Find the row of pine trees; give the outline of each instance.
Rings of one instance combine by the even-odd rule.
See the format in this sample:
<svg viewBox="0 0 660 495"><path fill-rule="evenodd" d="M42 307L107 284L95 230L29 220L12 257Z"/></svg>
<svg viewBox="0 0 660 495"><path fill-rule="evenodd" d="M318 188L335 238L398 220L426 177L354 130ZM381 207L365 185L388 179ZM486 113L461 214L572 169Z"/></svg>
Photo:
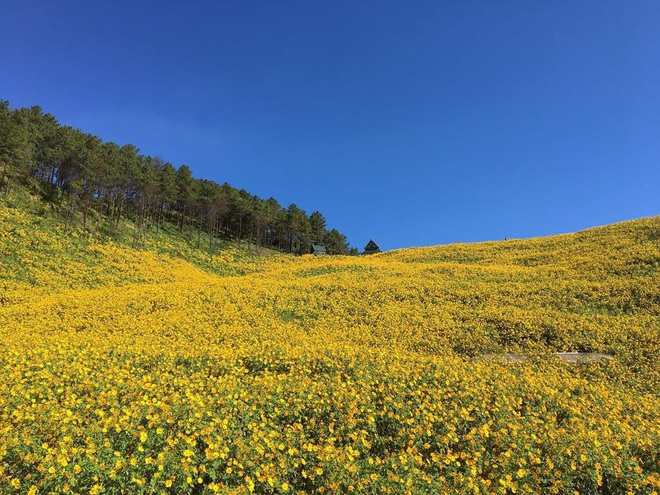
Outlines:
<svg viewBox="0 0 660 495"><path fill-rule="evenodd" d="M327 230L325 217L318 210L309 215L293 203L284 209L273 197L266 200L231 186L204 179L196 179L187 165L176 167L160 158L142 155L132 143L121 146L113 142L104 142L98 137L58 123L55 117L38 107L11 109L8 102L0 100L0 191L7 193L16 184L37 183L48 200L62 208L68 227L78 223L83 228L94 228L93 222L104 218L111 231L118 228L121 220L127 218L134 221L138 235L162 228L166 222L175 223L182 233L196 231L199 239L206 232L210 249L216 239L229 239L293 253L305 254L312 243L324 244L329 254L350 254L346 236L335 229Z"/></svg>

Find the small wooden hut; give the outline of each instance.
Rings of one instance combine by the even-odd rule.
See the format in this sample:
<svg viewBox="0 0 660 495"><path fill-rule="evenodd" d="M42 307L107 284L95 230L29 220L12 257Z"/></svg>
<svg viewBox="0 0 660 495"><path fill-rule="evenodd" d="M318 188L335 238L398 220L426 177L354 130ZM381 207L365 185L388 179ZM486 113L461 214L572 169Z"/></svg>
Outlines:
<svg viewBox="0 0 660 495"><path fill-rule="evenodd" d="M323 256L328 254L326 248L322 245L316 244L312 244L310 250L310 254L312 254L316 256Z"/></svg>
<svg viewBox="0 0 660 495"><path fill-rule="evenodd" d="M371 239L365 247L363 252L360 254L365 255L373 254L381 252L381 251L378 245Z"/></svg>

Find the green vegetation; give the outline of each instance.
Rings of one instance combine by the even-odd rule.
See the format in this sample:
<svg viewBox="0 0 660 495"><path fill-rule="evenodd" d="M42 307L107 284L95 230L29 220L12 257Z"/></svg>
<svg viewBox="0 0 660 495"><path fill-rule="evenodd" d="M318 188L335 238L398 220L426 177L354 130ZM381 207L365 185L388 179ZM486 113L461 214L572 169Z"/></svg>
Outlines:
<svg viewBox="0 0 660 495"><path fill-rule="evenodd" d="M78 225L86 230L99 231L112 236L121 235L120 228L123 219L130 218L134 224L132 236L136 243L148 232L167 228L168 224L175 225L182 235L195 236L197 247L203 246L202 237L206 238L209 252L219 240L233 240L293 253L305 254L312 243L324 244L330 254L349 254L346 237L335 229L327 229L325 217L318 210L309 215L293 203L286 210L272 197L266 200L234 188L227 183L220 185L210 180L193 178L190 168L185 164L177 168L158 157L140 155L138 148L130 144L122 146L58 123L52 115L43 113L40 107L11 109L8 102L0 100L0 192L8 193L13 189L28 185L43 196L51 209L60 212L67 227Z"/></svg>

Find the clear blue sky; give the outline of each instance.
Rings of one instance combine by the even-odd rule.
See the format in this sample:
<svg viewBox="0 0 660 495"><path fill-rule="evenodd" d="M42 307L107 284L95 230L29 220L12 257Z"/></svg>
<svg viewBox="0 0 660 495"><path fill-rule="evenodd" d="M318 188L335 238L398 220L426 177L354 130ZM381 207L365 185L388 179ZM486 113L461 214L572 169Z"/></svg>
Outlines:
<svg viewBox="0 0 660 495"><path fill-rule="evenodd" d="M549 235L660 213L660 2L656 1L336 1L64 1L1 0L0 5L0 97L15 107L38 105L62 122L120 144L133 143L146 155L160 156L175 165L188 164L196 177L226 182L265 198L273 196L285 207L292 202L309 212L320 209L331 226L346 234L351 244L362 248L371 236L383 249L460 242Z"/></svg>

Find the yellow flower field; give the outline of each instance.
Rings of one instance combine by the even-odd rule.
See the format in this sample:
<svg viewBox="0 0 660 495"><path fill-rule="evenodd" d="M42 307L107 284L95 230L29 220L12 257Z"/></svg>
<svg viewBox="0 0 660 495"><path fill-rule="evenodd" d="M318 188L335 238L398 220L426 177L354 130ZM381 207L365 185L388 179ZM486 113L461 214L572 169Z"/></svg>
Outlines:
<svg viewBox="0 0 660 495"><path fill-rule="evenodd" d="M0 493L349 493L474 494L555 493L660 493L660 216L562 236L402 250L365 257L255 257L233 249L192 262L155 243L139 250L83 233L73 234L20 209L0 204ZM551 354L570 349L614 354L613 361L568 365ZM526 352L530 358L521 364L471 358L507 352Z"/></svg>

